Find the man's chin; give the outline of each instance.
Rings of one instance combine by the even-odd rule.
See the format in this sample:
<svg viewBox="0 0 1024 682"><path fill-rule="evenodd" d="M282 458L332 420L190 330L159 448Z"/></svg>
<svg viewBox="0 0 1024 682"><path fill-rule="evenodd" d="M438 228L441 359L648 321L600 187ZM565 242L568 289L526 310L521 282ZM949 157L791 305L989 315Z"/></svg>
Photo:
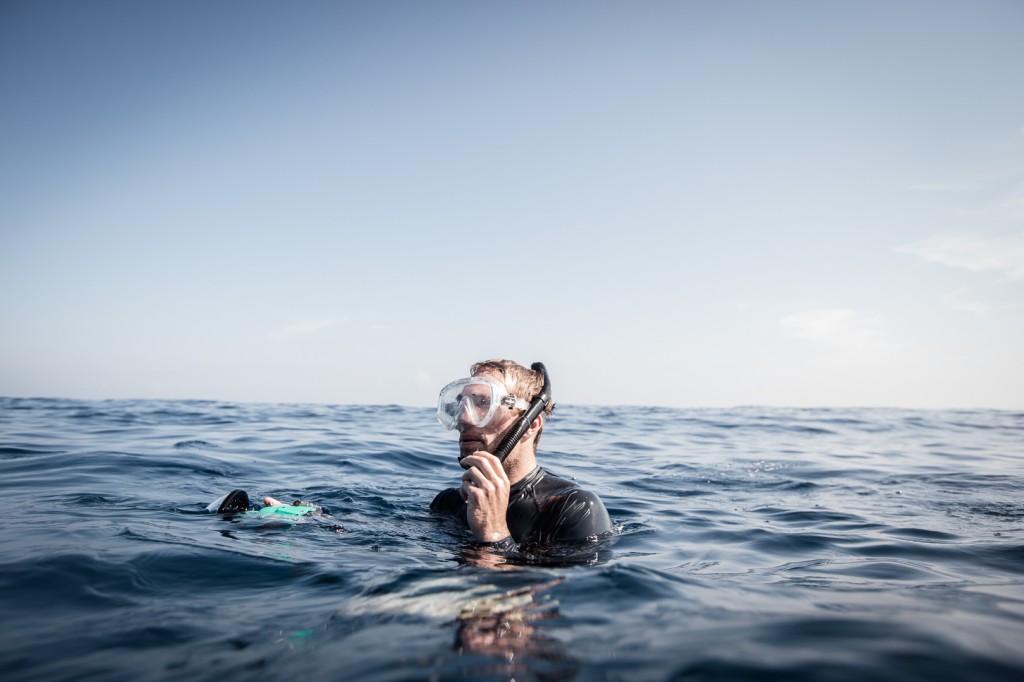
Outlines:
<svg viewBox="0 0 1024 682"><path fill-rule="evenodd" d="M469 440L464 442L460 441L459 446L459 452L460 450L459 458L460 462L465 457L485 449L485 444L481 441Z"/></svg>

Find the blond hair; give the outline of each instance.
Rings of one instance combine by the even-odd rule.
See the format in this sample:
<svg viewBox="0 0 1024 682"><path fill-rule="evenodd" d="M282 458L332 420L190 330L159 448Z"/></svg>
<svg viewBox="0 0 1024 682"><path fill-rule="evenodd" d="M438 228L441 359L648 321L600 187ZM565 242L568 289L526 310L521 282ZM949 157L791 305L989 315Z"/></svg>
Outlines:
<svg viewBox="0 0 1024 682"><path fill-rule="evenodd" d="M494 373L501 376L506 388L514 395L530 402L543 390L544 378L542 373L525 367L513 361L504 359L493 359L474 363L471 367L470 372L472 376L484 372ZM551 415L556 404L550 399L544 410L544 414ZM535 453L543 429L542 425L534 442Z"/></svg>

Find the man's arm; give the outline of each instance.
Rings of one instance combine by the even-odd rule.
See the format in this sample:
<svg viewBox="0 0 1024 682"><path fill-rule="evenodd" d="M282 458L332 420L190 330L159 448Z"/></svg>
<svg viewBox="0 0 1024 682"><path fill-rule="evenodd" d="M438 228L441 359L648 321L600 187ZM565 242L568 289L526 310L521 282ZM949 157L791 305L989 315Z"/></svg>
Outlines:
<svg viewBox="0 0 1024 682"><path fill-rule="evenodd" d="M459 492L459 488L449 488L439 492L430 504L430 510L443 513L454 513L458 511L464 502Z"/></svg>

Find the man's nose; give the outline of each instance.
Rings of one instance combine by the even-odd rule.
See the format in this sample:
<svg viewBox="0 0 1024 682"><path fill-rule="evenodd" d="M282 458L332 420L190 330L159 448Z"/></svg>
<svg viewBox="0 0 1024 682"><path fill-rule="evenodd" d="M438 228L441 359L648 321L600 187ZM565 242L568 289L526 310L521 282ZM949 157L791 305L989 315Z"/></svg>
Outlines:
<svg viewBox="0 0 1024 682"><path fill-rule="evenodd" d="M457 415L457 423L460 427L464 427L473 423L469 413L469 406L466 400L462 400L459 405Z"/></svg>

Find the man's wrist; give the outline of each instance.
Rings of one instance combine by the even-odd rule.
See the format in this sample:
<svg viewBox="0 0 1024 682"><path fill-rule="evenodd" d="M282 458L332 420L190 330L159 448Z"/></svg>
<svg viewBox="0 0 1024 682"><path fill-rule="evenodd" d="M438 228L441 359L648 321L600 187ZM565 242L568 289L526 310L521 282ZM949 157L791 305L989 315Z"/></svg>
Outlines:
<svg viewBox="0 0 1024 682"><path fill-rule="evenodd" d="M478 545L504 551L509 551L515 549L517 545L513 538L509 535L508 535L496 540L478 540Z"/></svg>
<svg viewBox="0 0 1024 682"><path fill-rule="evenodd" d="M478 533L477 536L478 541L491 544L501 542L510 537L510 533L507 531L495 531Z"/></svg>

